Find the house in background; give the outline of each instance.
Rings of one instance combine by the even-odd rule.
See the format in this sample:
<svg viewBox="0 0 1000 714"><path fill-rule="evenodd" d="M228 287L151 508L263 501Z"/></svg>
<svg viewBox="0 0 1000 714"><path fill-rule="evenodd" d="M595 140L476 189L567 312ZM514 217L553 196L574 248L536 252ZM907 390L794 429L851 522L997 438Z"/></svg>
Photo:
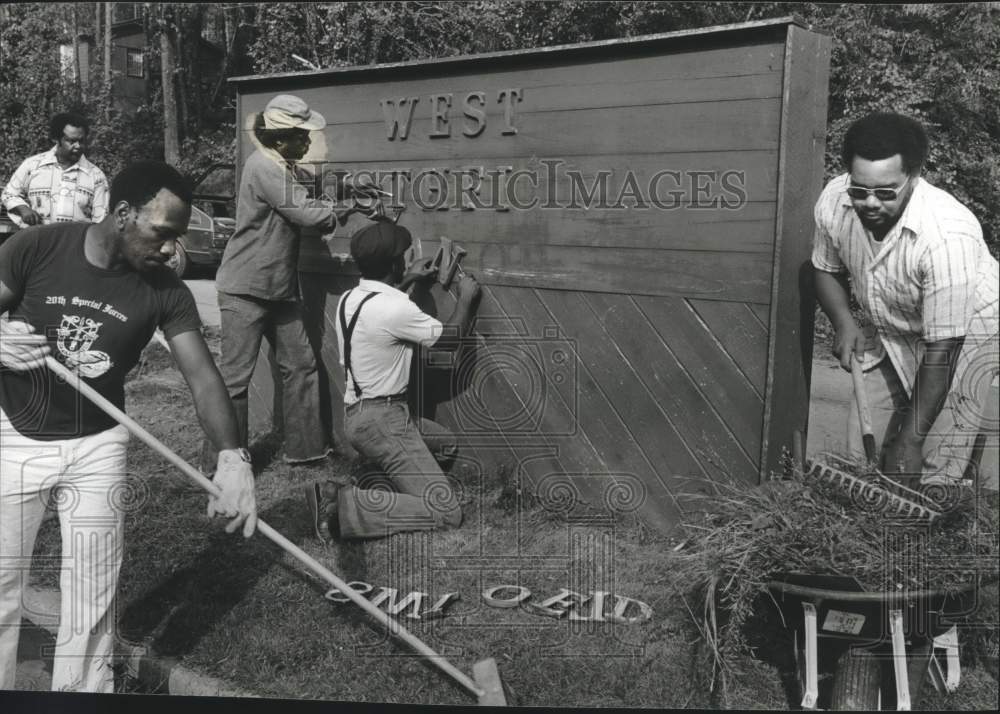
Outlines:
<svg viewBox="0 0 1000 714"><path fill-rule="evenodd" d="M112 90L116 105L122 111L133 113L151 98L151 93L159 89L150 80L160 73L158 55L150 51L159 48L150 30L145 3L123 2L113 4L111 31L112 40L111 51ZM206 16L195 54L196 67L193 68L209 96L224 70L225 50L225 32L221 29L222 19L217 12L209 12ZM68 42L59 47L64 75L75 80L78 70L82 84L86 85L92 77L103 72L101 39L91 34L80 34L76 44L79 62L74 61L73 44Z"/></svg>
<svg viewBox="0 0 1000 714"><path fill-rule="evenodd" d="M150 75L147 60L148 37L144 9L141 3L115 3L113 8L111 65L113 78L113 93L120 109L132 113L148 99L150 91Z"/></svg>

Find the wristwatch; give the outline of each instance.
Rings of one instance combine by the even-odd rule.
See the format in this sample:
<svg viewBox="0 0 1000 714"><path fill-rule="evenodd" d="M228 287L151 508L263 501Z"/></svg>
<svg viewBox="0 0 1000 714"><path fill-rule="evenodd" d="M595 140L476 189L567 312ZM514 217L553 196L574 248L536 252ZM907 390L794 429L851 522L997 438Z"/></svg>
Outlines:
<svg viewBox="0 0 1000 714"><path fill-rule="evenodd" d="M243 462L248 463L252 463L251 455L247 449L241 447L235 450Z"/></svg>

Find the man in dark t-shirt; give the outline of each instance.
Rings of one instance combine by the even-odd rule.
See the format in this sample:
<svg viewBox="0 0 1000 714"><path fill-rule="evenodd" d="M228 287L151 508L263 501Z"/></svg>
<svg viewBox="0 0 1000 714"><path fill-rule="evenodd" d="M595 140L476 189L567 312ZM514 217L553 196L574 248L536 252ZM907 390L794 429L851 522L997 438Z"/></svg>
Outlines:
<svg viewBox="0 0 1000 714"><path fill-rule="evenodd" d="M52 689L106 692L114 690L110 663L114 642L114 597L122 559L123 507L120 493L125 486L127 430L45 368L45 357L53 356L120 409L124 407L124 380L157 328L162 328L176 363L191 388L198 416L209 438L220 450L214 479L223 495L210 498L208 514L229 516L228 533L241 527L248 538L257 524L254 485L248 455L240 447L236 417L221 378L202 337L193 297L187 288L165 265L189 222L191 191L185 179L172 167L158 162L141 162L125 168L112 182L109 214L98 224L69 223L25 229L0 247L0 334L0 689L13 688L21 611L21 599L38 528L50 493L57 493L63 549L60 626L53 666Z"/></svg>

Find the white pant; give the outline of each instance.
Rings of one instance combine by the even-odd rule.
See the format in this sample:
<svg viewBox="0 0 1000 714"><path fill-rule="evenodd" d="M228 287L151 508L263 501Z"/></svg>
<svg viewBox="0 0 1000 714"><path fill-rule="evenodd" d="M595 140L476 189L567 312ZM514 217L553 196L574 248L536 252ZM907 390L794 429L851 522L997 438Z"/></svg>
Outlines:
<svg viewBox="0 0 1000 714"><path fill-rule="evenodd" d="M998 442L997 424L988 419L988 401L992 382L1000 367L998 363L998 339L994 337L975 347L965 365L960 362L953 379L951 388L940 413L924 442L921 482L928 483L962 479L969 464L971 452L977 435L984 432L990 445ZM875 442L880 445L898 431L905 411L910 407L910 400L890 361L887 357L876 367L865 373L865 384ZM851 456L863 460L864 452L859 417L853 404L849 410L847 447Z"/></svg>
<svg viewBox="0 0 1000 714"><path fill-rule="evenodd" d="M60 568L61 608L52 679L52 690L111 693L114 686L112 664L116 619L113 605L123 553L124 504L130 500L125 491L127 430L122 425L88 437L55 441L38 441L19 434L0 409L0 690L14 687L18 641L22 615L22 590L27 583L35 540L51 492L58 510L62 543L62 560L47 567Z"/></svg>

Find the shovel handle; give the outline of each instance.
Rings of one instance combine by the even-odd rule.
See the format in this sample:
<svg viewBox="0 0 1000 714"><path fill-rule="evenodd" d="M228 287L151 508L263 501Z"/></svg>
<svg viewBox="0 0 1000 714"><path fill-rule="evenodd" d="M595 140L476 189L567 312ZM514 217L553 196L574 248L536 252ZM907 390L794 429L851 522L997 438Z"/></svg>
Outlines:
<svg viewBox="0 0 1000 714"><path fill-rule="evenodd" d="M419 653L426 657L439 668L477 697L483 697L485 692L471 679L392 618L359 594L338 577L262 520L258 519L257 530L304 565L314 573L335 587L342 593ZM46 366L71 387L79 392L151 448L178 468L205 490L215 496L221 495L220 489L200 472L171 450L71 371L51 356L46 356Z"/></svg>
<svg viewBox="0 0 1000 714"><path fill-rule="evenodd" d="M851 360L851 369L856 406L859 418L865 455L869 463L875 463L877 454L866 389L864 382L864 375L860 359L852 353Z"/></svg>

